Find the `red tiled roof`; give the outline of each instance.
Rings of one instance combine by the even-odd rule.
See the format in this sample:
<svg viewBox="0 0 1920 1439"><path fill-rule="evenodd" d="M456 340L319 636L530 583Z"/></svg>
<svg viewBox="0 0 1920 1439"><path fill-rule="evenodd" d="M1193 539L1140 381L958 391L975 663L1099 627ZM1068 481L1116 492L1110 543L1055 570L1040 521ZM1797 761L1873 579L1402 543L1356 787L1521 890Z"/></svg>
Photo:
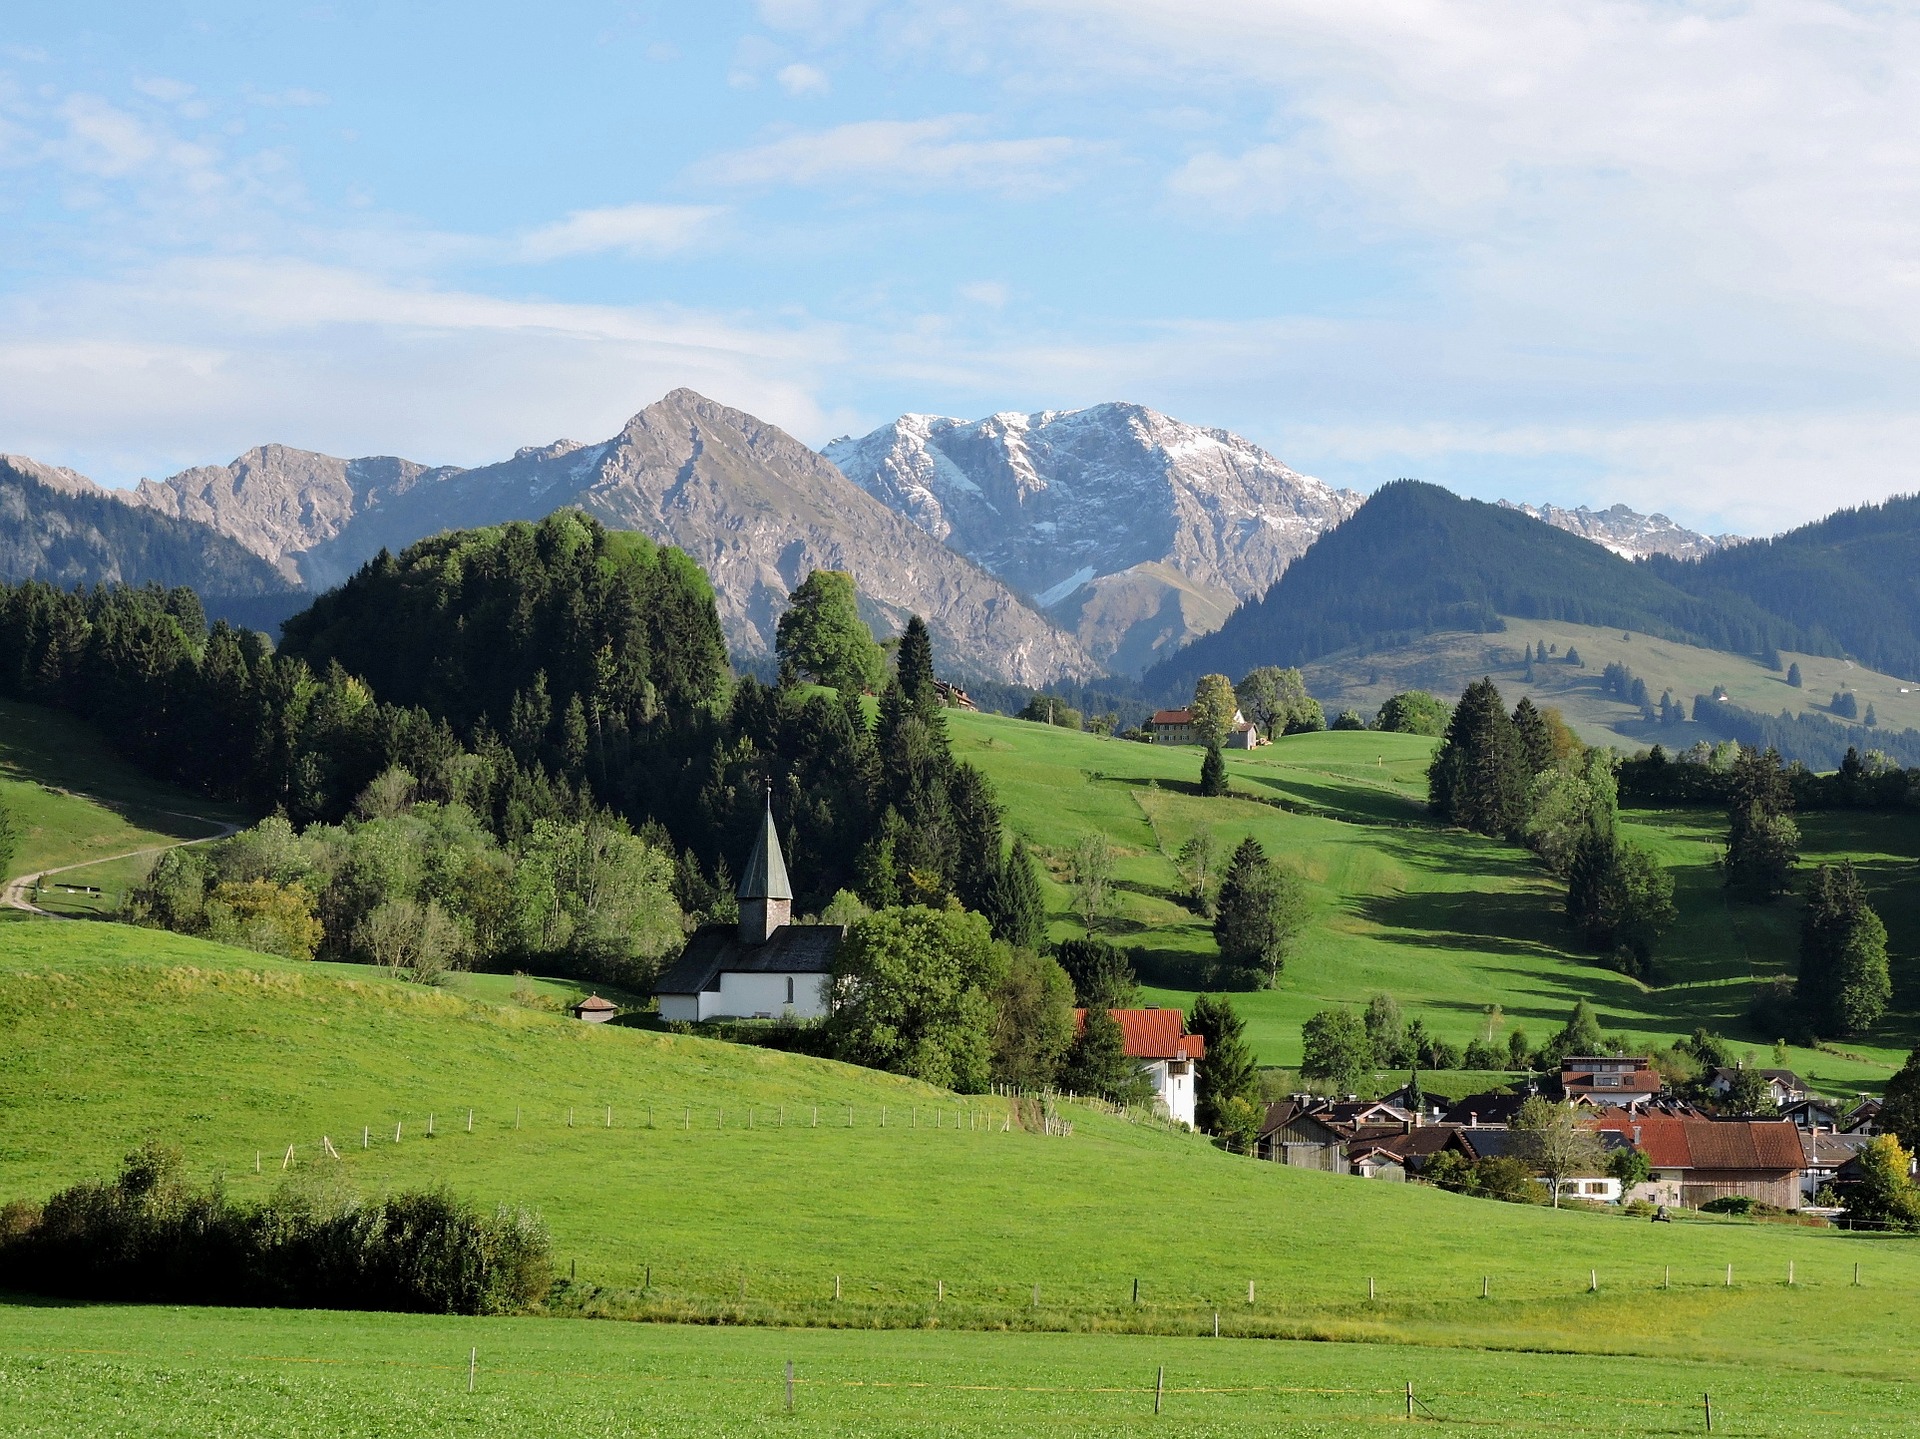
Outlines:
<svg viewBox="0 0 1920 1439"><path fill-rule="evenodd" d="M1790 1121L1766 1120L1715 1121L1698 1119L1609 1115L1598 1122L1596 1127L1635 1136L1655 1169L1732 1170L1799 1170L1805 1162L1798 1131Z"/></svg>
<svg viewBox="0 0 1920 1439"><path fill-rule="evenodd" d="M617 1010L618 1006L594 993L577 1002L572 1008L577 1011L600 1012L611 1012Z"/></svg>
<svg viewBox="0 0 1920 1439"><path fill-rule="evenodd" d="M1185 1033L1184 1013L1177 1009L1115 1009L1108 1012L1122 1029L1125 1053L1131 1057L1145 1059L1199 1059L1204 1057L1205 1042L1203 1036ZM1075 1034L1084 1030L1086 1010L1075 1009Z"/></svg>
<svg viewBox="0 0 1920 1439"><path fill-rule="evenodd" d="M1190 708L1156 711L1150 723L1158 725L1186 725L1192 723L1192 712Z"/></svg>

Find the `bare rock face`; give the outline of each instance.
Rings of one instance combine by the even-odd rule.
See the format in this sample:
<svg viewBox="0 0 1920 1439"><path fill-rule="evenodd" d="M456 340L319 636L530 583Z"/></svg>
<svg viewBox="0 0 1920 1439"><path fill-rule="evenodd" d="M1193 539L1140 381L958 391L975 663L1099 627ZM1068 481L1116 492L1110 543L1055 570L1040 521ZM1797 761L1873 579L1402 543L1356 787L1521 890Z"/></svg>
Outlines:
<svg viewBox="0 0 1920 1439"><path fill-rule="evenodd" d="M1741 536L1726 534L1711 536L1688 530L1662 514L1643 515L1620 503L1600 511L1584 506L1568 509L1549 504L1538 506L1502 501L1498 504L1592 541L1629 560L1660 553L1680 559L1697 559L1743 541Z"/></svg>
<svg viewBox="0 0 1920 1439"><path fill-rule="evenodd" d="M1188 425L1136 404L1109 403L1078 411L998 414L976 422L909 414L861 439L834 440L824 451L858 486L1015 587L1075 631L1092 656L1118 670L1139 671L1176 646L1219 625L1238 601L1263 593L1317 536L1355 511L1363 497L1296 473L1266 451L1231 432Z"/></svg>
<svg viewBox="0 0 1920 1439"><path fill-rule="evenodd" d="M196 467L157 483L143 479L126 500L170 517L198 521L224 533L278 567L291 583L304 580L296 557L339 534L357 516L419 483L458 473L388 456L349 460L275 444L254 448L228 465Z"/></svg>
<svg viewBox="0 0 1920 1439"><path fill-rule="evenodd" d="M289 586L270 565L233 540L197 522L149 513L124 504L119 496L71 470L5 454L0 457L0 580L40 579L60 586L155 583L191 586L204 597L254 597L285 591Z"/></svg>
<svg viewBox="0 0 1920 1439"><path fill-rule="evenodd" d="M469 470L419 470L369 490L372 500L299 553L287 551L310 588L335 585L383 547L394 550L441 530L542 517L556 508L576 504L614 528L637 530L685 550L710 574L730 646L741 655L768 655L787 596L813 567L851 571L870 619L882 632L896 632L913 612L927 619L942 666L957 675L1032 684L1098 671L1081 647L1001 583L847 481L831 463L773 425L680 389L636 415L616 437L590 446L569 441L520 451L510 460Z"/></svg>

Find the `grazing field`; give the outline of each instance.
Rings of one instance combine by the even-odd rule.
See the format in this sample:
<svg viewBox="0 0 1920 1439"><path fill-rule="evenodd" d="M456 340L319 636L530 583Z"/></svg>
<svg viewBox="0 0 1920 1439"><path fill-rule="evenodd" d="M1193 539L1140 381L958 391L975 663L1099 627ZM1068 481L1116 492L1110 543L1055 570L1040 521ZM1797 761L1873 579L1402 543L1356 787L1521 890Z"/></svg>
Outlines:
<svg viewBox="0 0 1920 1439"><path fill-rule="evenodd" d="M1616 661L1645 681L1655 704L1666 689L1689 710L1694 697L1723 685L1732 703L1763 714L1790 712L1828 715L1835 691L1851 689L1862 715L1871 703L1882 728L1920 728L1920 681L1881 674L1840 658L1781 653L1782 671L1770 671L1757 657L1712 650L1639 633L1560 622L1508 617L1503 634L1457 633L1428 636L1404 647L1326 658L1303 668L1309 691L1324 701L1330 719L1340 707L1372 712L1391 694L1413 688L1426 689L1452 702L1468 683L1490 674L1511 704L1526 694L1538 705L1555 705L1586 741L1630 750L1645 742L1630 737L1643 732L1639 709L1602 689L1602 670ZM1525 650L1541 642L1558 648L1556 657L1533 666L1533 680L1528 682ZM1802 687L1788 685L1785 667L1796 662L1802 670ZM1582 662L1577 668L1563 662L1569 647L1577 649ZM1723 737L1712 731L1701 731L1709 740Z"/></svg>
<svg viewBox="0 0 1920 1439"><path fill-rule="evenodd" d="M1409 1383L1419 1428L1558 1439L1566 1435L1699 1433L1710 1395L1716 1434L1792 1439L1892 1435L1907 1428L1910 1385L1895 1365L1867 1356L1841 1367L1781 1350L1764 1364L1362 1345L1112 1336L749 1330L603 1324L534 1319L454 1320L395 1315L0 1305L0 1431L14 1439L80 1439L131 1434L219 1439L357 1439L421 1433L500 1436L785 1434L948 1435L1001 1439L1032 1435L1310 1436L1371 1433L1405 1421ZM793 1363L792 1412L787 1411L787 1363Z"/></svg>
<svg viewBox="0 0 1920 1439"><path fill-rule="evenodd" d="M0 798L11 812L20 839L4 879L74 865L48 885L39 902L49 910L87 914L111 912L120 892L143 875L152 855L116 862L110 858L219 834L230 824L247 822L241 812L146 778L111 752L94 729L59 711L0 699ZM99 896L80 892L80 885L99 889Z"/></svg>
<svg viewBox="0 0 1920 1439"><path fill-rule="evenodd" d="M1066 884L1073 847L1090 828L1105 833L1115 848L1119 906L1100 931L1131 950L1158 1003L1186 1003L1201 986L1215 950L1209 926L1180 901L1179 849L1196 831L1211 829L1220 858L1249 833L1309 880L1315 919L1275 990L1234 996L1263 1064L1297 1065L1300 1025L1314 1010L1388 991L1438 1035L1459 1044L1491 1028L1496 1041L1517 1025L1537 1044L1561 1025L1578 998L1593 1001L1607 1030L1662 1045L1700 1025L1760 1047L1777 1037L1752 1033L1745 1016L1755 981L1791 970L1799 941L1797 903L1755 907L1727 900L1714 865L1724 821L1713 809L1625 813L1628 834L1651 845L1675 875L1681 922L1661 943L1655 985L1628 979L1573 946L1560 909L1564 889L1518 848L1432 824L1424 817L1425 775L1434 740L1361 731L1297 735L1253 752L1228 753L1233 795L1209 800L1197 795L1198 748L1149 746L993 716L950 714L955 753L984 769L1009 809L1009 826L1038 846L1049 865L1047 888L1055 935L1082 933ZM1920 1033L1913 960L1920 949L1920 816L1847 812L1801 816L1806 860L1854 857L1889 929L1896 988L1894 1011L1876 1034L1839 1052L1793 1049L1786 1062L1819 1087L1841 1094L1880 1087Z"/></svg>
<svg viewBox="0 0 1920 1439"><path fill-rule="evenodd" d="M1723 1359L1787 1338L1814 1363L1882 1353L1920 1358L1920 1246L1792 1225L1703 1220L1658 1226L1610 1215L1495 1204L1425 1189L1294 1170L1226 1154L1202 1141L1071 1105L1069 1136L1009 1125L1005 1100L947 1095L903 1079L813 1059L618 1026L584 1026L542 1009L427 989L354 967L277 962L183 938L111 925L42 923L0 927L0 1198L38 1197L75 1180L111 1174L125 1150L150 1137L181 1146L193 1176L222 1177L237 1198L261 1197L283 1182L377 1190L445 1183L479 1201L531 1204L548 1219L567 1285L555 1307L583 1314L839 1326L1014 1328L1210 1333L1216 1311L1224 1334L1479 1345ZM1874 1294L1865 1307L1852 1287L1855 1263Z"/></svg>

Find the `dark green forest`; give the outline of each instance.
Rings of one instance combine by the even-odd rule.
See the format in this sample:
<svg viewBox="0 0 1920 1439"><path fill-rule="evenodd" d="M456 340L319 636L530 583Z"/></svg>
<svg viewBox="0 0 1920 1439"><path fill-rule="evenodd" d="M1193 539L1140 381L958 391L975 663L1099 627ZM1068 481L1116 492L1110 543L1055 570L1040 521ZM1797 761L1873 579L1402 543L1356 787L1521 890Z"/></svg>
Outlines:
<svg viewBox="0 0 1920 1439"><path fill-rule="evenodd" d="M1818 646L1795 646L1816 653L1844 653L1878 671L1905 676L1920 675L1920 496L1902 496L1877 505L1840 510L1826 518L1771 539L1751 541L1688 563L1657 556L1647 566L1656 576L1713 604L1748 603L1775 614L1818 639Z"/></svg>

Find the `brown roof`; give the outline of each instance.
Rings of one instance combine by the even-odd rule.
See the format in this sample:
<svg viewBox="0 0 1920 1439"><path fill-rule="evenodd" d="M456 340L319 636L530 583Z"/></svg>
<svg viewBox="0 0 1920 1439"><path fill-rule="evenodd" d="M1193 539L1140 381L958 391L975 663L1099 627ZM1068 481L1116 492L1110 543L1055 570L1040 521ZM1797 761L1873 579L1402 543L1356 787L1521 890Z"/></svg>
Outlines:
<svg viewBox="0 0 1920 1439"><path fill-rule="evenodd" d="M589 1012L612 1012L618 1009L617 1005L595 994L591 994L585 998L580 1000L571 1007L576 1012L584 1011Z"/></svg>
<svg viewBox="0 0 1920 1439"><path fill-rule="evenodd" d="M1349 1159L1356 1159L1373 1152L1384 1153L1401 1160L1430 1156L1447 1147L1456 1127L1442 1124L1417 1126L1405 1132L1355 1140L1348 1148Z"/></svg>
<svg viewBox="0 0 1920 1439"><path fill-rule="evenodd" d="M1569 1094L1576 1093L1612 1094L1625 1093L1656 1093L1663 1086L1658 1072L1645 1069L1629 1072L1616 1072L1603 1075L1577 1071L1563 1071L1561 1078L1563 1090ZM1613 1083L1601 1083L1603 1079Z"/></svg>
<svg viewBox="0 0 1920 1439"><path fill-rule="evenodd" d="M1152 717L1151 723L1157 725L1186 725L1192 723L1192 712L1190 708L1174 709L1157 711Z"/></svg>
<svg viewBox="0 0 1920 1439"><path fill-rule="evenodd" d="M1130 1057L1145 1059L1199 1059L1204 1057L1205 1041L1203 1036L1185 1033L1183 1012L1177 1009L1116 1009L1107 1011L1122 1029L1125 1053ZM1086 1009L1075 1009L1075 1034L1084 1030Z"/></svg>
<svg viewBox="0 0 1920 1439"><path fill-rule="evenodd" d="M1598 1122L1596 1127L1632 1136L1656 1169L1728 1170L1799 1170L1805 1162L1797 1128L1788 1120L1717 1120L1609 1115Z"/></svg>

